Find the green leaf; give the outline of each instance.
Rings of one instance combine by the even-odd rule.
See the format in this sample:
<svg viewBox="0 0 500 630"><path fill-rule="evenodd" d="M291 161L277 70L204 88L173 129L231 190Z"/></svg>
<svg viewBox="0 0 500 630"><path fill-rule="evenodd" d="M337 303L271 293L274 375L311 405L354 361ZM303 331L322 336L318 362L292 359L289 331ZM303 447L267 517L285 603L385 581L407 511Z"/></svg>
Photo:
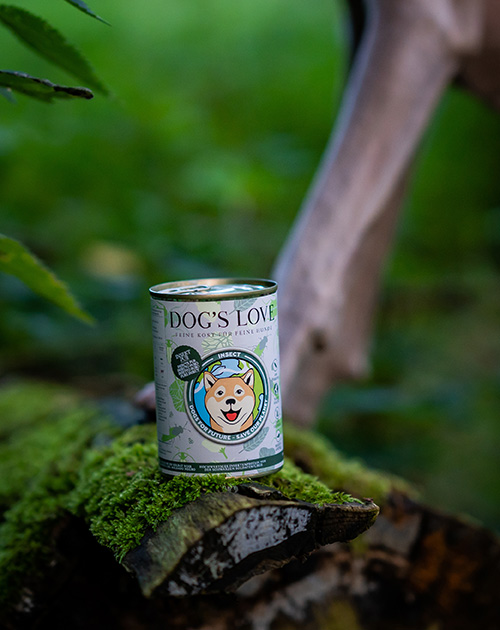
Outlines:
<svg viewBox="0 0 500 630"><path fill-rule="evenodd" d="M88 15L108 25L110 24L95 13L90 9L86 3L81 0L65 0L67 2Z"/></svg>
<svg viewBox="0 0 500 630"><path fill-rule="evenodd" d="M202 341L202 348L205 353L213 352L219 349L228 348L234 345L232 335L224 335L220 333L213 333L211 337L208 337Z"/></svg>
<svg viewBox="0 0 500 630"><path fill-rule="evenodd" d="M208 450L213 453L217 453L221 452L220 449L220 444L212 442L206 439L205 439L201 442L202 446Z"/></svg>
<svg viewBox="0 0 500 630"><path fill-rule="evenodd" d="M32 48L40 55L71 74L101 93L106 94L107 90L97 77L87 60L70 44L64 38L61 34L41 18L21 8L7 5L0 5L0 21L8 28L23 42Z"/></svg>
<svg viewBox="0 0 500 630"><path fill-rule="evenodd" d="M259 452L259 458L269 457L274 455L275 454L275 450L272 448L270 448L262 447Z"/></svg>
<svg viewBox="0 0 500 630"><path fill-rule="evenodd" d="M45 102L51 102L55 99L63 99L74 98L93 99L93 93L86 88L78 87L72 87L55 84L45 79L40 79L24 73L5 70L0 70L0 79L1 93L12 102L16 102L10 91L14 90Z"/></svg>
<svg viewBox="0 0 500 630"><path fill-rule="evenodd" d="M88 323L92 323L93 319L90 315L81 309L65 285L30 252L19 242L0 233L0 271L16 276L36 293L58 305L70 314Z"/></svg>
<svg viewBox="0 0 500 630"><path fill-rule="evenodd" d="M257 298L253 297L249 297L251 298L247 298L239 299L234 301L234 310L244 311L247 310L256 302Z"/></svg>
<svg viewBox="0 0 500 630"><path fill-rule="evenodd" d="M185 412L184 393L184 383L177 378L171 385L169 389L173 404L175 409L180 412Z"/></svg>
<svg viewBox="0 0 500 630"><path fill-rule="evenodd" d="M12 103L16 104L16 99L12 93L12 89L3 87L0 87L0 95L1 95L7 100Z"/></svg>
<svg viewBox="0 0 500 630"><path fill-rule="evenodd" d="M269 427L265 427L251 439L244 443L243 450L247 451L251 451L255 449L261 445L265 438L269 430ZM244 451L239 451L242 452Z"/></svg>

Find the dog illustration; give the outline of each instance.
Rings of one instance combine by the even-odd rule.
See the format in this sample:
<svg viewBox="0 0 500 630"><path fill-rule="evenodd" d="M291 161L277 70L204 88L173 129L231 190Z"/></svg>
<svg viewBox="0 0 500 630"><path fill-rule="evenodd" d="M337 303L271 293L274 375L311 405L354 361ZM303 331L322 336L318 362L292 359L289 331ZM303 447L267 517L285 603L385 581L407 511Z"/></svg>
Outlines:
<svg viewBox="0 0 500 630"><path fill-rule="evenodd" d="M255 403L254 382L254 371L251 367L243 376L234 376L222 378L216 378L211 372L203 372L203 382L206 390L205 405L210 417L211 428L216 431L229 434L241 432L252 426L254 420L253 411Z"/></svg>

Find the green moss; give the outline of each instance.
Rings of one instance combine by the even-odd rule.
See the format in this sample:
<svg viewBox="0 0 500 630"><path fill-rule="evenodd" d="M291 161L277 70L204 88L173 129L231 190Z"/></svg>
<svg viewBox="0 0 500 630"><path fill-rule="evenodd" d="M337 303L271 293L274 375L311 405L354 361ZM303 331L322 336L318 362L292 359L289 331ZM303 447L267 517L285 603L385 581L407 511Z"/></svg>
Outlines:
<svg viewBox="0 0 500 630"><path fill-rule="evenodd" d="M26 580L35 578L50 559L52 531L55 525L64 513L64 497L66 493L60 491L64 481L50 474L27 491L23 499L19 501L6 513L4 522L0 526L0 610L5 602L9 600L13 593L17 593Z"/></svg>
<svg viewBox="0 0 500 630"><path fill-rule="evenodd" d="M67 509L68 500L75 487L84 452L89 448L96 434L111 436L115 431L96 409L62 388L22 383L2 387L0 391L0 430L3 440L0 444L0 504L4 512L0 532L0 603L7 600L12 592L16 592L28 574L32 576L37 567L41 567L50 555L52 529Z"/></svg>
<svg viewBox="0 0 500 630"><path fill-rule="evenodd" d="M406 482L398 477L370 469L358 460L345 457L333 448L327 439L315 433L299 429L287 423L284 430L285 453L303 469L318 477L327 487L334 489L342 489L358 496L371 498L380 505L384 503L390 491L396 489L409 494L415 494L414 489Z"/></svg>
<svg viewBox="0 0 500 630"><path fill-rule="evenodd" d="M16 501L20 499L40 473L51 472L53 476L61 475L63 470L75 474L78 468L82 453L98 432L103 431L105 425L110 426L95 408L83 402L81 398L64 388L33 383L13 383L0 389L0 514Z"/></svg>
<svg viewBox="0 0 500 630"><path fill-rule="evenodd" d="M73 407L77 398L71 390L60 386L43 383L18 381L3 383L0 392L0 440L4 440L24 429L28 429L62 412L66 413L70 407Z"/></svg>
<svg viewBox="0 0 500 630"><path fill-rule="evenodd" d="M247 480L240 478L227 480L222 474L197 477L178 476L168 480L158 471L156 433L154 425L135 426L121 433L111 428L101 412L65 389L28 384L12 385L0 388L0 434L4 439L0 446L0 503L5 508L4 521L0 526L0 600L6 601L38 567L41 572L51 556L51 538L53 529L65 514L71 513L84 518L100 543L112 549L119 560L139 543L148 527L155 528L175 510L209 492L223 491ZM323 504L356 501L346 492L383 499L394 484L392 478L369 471L360 464L341 457L320 437L288 427L284 430L287 458L282 470L256 481L278 490L288 498ZM304 472L291 461L297 462L312 474ZM332 492L340 487L343 492Z"/></svg>
<svg viewBox="0 0 500 630"><path fill-rule="evenodd" d="M119 559L139 543L148 527L156 528L160 522L167 520L172 511L196 499L204 493L222 491L247 480L241 478L227 479L224 475L188 476L176 476L168 481L158 470L155 426L132 427L105 449L88 451L79 478L71 498L70 509L87 520L91 530L101 544L111 548ZM287 460L282 470L269 476L260 478L259 482L277 489L289 498L318 503L343 503L355 500L343 493L334 493L314 477L299 470L291 461Z"/></svg>
<svg viewBox="0 0 500 630"><path fill-rule="evenodd" d="M354 499L351 495L341 491L333 491L326 485L316 477L310 474L306 473L295 465L289 458L285 458L284 466L281 470L267 477L260 479L261 483L274 487L289 498L320 504L331 503L342 504L352 502L358 502L358 499Z"/></svg>

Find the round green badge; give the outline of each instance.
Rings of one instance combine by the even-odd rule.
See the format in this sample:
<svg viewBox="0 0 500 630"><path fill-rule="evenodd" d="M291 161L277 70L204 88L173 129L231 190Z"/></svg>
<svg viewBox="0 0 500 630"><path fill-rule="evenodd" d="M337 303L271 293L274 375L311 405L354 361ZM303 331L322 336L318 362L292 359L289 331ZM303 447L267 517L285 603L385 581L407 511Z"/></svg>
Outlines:
<svg viewBox="0 0 500 630"><path fill-rule="evenodd" d="M184 381L189 381L198 375L201 369L202 361L200 355L197 350L189 346L186 345L177 347L173 352L172 355L171 363L173 371L176 377Z"/></svg>

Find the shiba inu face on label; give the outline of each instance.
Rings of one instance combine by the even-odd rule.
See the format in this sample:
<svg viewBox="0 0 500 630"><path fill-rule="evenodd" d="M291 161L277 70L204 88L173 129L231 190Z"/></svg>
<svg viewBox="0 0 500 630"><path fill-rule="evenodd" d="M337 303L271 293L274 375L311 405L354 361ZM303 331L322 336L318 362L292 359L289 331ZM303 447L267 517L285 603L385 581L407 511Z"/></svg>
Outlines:
<svg viewBox="0 0 500 630"><path fill-rule="evenodd" d="M265 369L258 357L246 351L231 349L211 354L201 360L199 372L187 382L185 390L185 406L189 416L197 429L216 442L236 442L248 440L259 431L268 414L271 393Z"/></svg>
<svg viewBox="0 0 500 630"><path fill-rule="evenodd" d="M221 378L217 378L210 372L203 372L203 382L206 390L205 401L205 406L210 416L211 428L222 433L237 433L245 430L253 425L253 410L255 405L254 382L254 371L251 367L242 377L236 376Z"/></svg>

